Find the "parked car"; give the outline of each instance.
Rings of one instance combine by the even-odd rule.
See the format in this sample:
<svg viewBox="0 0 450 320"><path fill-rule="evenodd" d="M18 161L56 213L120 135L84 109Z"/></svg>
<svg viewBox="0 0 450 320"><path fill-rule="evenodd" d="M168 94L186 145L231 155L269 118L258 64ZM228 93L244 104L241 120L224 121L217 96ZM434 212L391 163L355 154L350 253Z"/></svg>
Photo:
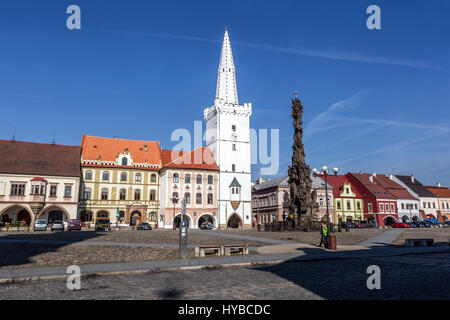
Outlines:
<svg viewBox="0 0 450 320"><path fill-rule="evenodd" d="M47 229L47 221L42 219L37 219L34 225L34 231L46 231Z"/></svg>
<svg viewBox="0 0 450 320"><path fill-rule="evenodd" d="M342 222L341 225L342 228L346 228L346 226L347 224L349 228L354 228L356 227L354 223L350 222Z"/></svg>
<svg viewBox="0 0 450 320"><path fill-rule="evenodd" d="M410 226L408 224L400 222L396 222L398 223L394 223L390 226L393 228L409 228Z"/></svg>
<svg viewBox="0 0 450 320"><path fill-rule="evenodd" d="M212 223L210 222L203 222L200 227L201 230L213 230L214 227Z"/></svg>
<svg viewBox="0 0 450 320"><path fill-rule="evenodd" d="M417 221L417 223L421 225L421 228L431 228L431 226L428 222L422 221Z"/></svg>
<svg viewBox="0 0 450 320"><path fill-rule="evenodd" d="M415 228L420 228L425 227L421 225L418 221L415 221L411 223L412 227Z"/></svg>
<svg viewBox="0 0 450 320"><path fill-rule="evenodd" d="M152 228L150 224L146 222L142 222L137 226L137 230L152 230Z"/></svg>
<svg viewBox="0 0 450 320"><path fill-rule="evenodd" d="M51 231L60 230L60 231L64 231L64 225L63 221L54 221L51 225Z"/></svg>
<svg viewBox="0 0 450 320"><path fill-rule="evenodd" d="M436 227L440 227L440 226L439 222L437 222L434 220L425 220L424 222L430 225L430 227L432 226Z"/></svg>
<svg viewBox="0 0 450 320"><path fill-rule="evenodd" d="M369 220L365 220L367 221L362 221L359 223L355 224L355 227L358 228L375 228L375 223Z"/></svg>
<svg viewBox="0 0 450 320"><path fill-rule="evenodd" d="M450 227L450 221L446 221L443 223L447 226L445 227Z"/></svg>
<svg viewBox="0 0 450 320"><path fill-rule="evenodd" d="M104 231L108 230L111 231L111 227L110 220L106 218L99 218L101 219L97 219L95 223L95 230L98 231Z"/></svg>
<svg viewBox="0 0 450 320"><path fill-rule="evenodd" d="M417 224L416 224L413 222L406 222L405 224L410 228L417 228L418 227Z"/></svg>
<svg viewBox="0 0 450 320"><path fill-rule="evenodd" d="M81 220L77 219L70 219L68 225L68 231L76 230L81 231Z"/></svg>

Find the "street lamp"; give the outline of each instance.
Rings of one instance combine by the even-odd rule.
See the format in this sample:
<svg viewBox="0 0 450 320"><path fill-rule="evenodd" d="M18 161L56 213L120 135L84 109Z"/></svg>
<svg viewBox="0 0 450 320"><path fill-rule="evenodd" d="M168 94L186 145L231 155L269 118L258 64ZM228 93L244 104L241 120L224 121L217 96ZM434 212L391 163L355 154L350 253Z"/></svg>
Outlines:
<svg viewBox="0 0 450 320"><path fill-rule="evenodd" d="M328 194L327 182L327 178L329 173L328 167L327 166L323 166L322 169L322 174L324 175L325 185L325 192L326 200L325 198L326 204L326 211L328 222L330 226L331 227L331 217L329 213ZM318 170L314 168L312 171L315 176L321 175L320 174ZM336 166L333 170L334 175L337 176L339 170ZM331 228L330 229L331 232Z"/></svg>
<svg viewBox="0 0 450 320"><path fill-rule="evenodd" d="M173 195L175 196L171 198L172 203L173 201L174 209L174 214L173 214L175 220L175 218L175 207L178 202L179 199L177 195ZM174 223L175 221L174 219Z"/></svg>

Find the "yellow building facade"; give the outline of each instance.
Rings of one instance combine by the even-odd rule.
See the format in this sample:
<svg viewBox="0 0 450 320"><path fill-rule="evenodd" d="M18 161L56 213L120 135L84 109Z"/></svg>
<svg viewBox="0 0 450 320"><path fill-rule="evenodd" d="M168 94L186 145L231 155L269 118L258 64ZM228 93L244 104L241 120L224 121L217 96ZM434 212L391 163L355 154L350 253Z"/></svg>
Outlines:
<svg viewBox="0 0 450 320"><path fill-rule="evenodd" d="M159 205L159 176L158 172L161 167L159 142L129 140L114 138L106 138L83 136L82 145L80 189L79 217L85 225L93 225L98 218L108 218L114 226L133 226L143 222L149 222L153 227L157 227L158 219Z"/></svg>

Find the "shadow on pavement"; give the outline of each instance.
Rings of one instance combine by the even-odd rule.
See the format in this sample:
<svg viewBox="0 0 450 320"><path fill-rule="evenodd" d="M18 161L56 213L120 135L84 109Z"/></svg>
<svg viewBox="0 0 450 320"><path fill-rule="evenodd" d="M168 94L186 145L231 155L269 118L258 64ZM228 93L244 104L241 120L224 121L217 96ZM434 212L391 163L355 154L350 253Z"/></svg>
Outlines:
<svg viewBox="0 0 450 320"><path fill-rule="evenodd" d="M58 249L71 244L75 244L90 239L98 237L102 237L105 233L90 231L73 231L69 232L35 233L20 233L14 234L10 233L4 234L0 233L0 267L17 266L32 263L31 258L38 255L45 253L58 251Z"/></svg>
<svg viewBox="0 0 450 320"><path fill-rule="evenodd" d="M338 251L325 251L319 248L311 248L297 249L304 252L303 258L311 257L310 261L295 261L295 258L280 264L261 267L251 267L251 269L272 273L297 285L325 299L338 300L378 300L387 299L400 300L409 299L413 300L422 299L449 299L450 297L445 279L450 279L450 268L445 268L434 269L425 263L416 262L408 263L396 260L396 257L381 259L373 256L382 255L382 250L386 250L386 246L378 246L363 250L350 251L353 258L341 258ZM367 282L372 273L368 273L367 268L372 265L378 265L381 270L381 290L368 290ZM398 248L405 246L393 246L393 249ZM440 246L445 243L437 243L436 246ZM429 277L431 271L435 275Z"/></svg>

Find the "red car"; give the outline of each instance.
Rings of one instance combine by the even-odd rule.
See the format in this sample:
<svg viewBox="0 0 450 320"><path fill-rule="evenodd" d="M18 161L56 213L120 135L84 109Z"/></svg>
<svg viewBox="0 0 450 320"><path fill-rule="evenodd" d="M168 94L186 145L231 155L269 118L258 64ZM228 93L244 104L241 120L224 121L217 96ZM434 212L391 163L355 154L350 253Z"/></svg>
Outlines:
<svg viewBox="0 0 450 320"><path fill-rule="evenodd" d="M395 223L391 225L393 229L394 228L410 228L410 226L404 223L398 222L396 223Z"/></svg>
<svg viewBox="0 0 450 320"><path fill-rule="evenodd" d="M70 221L69 219L68 230L69 231L76 230L81 231L81 220L75 219L71 219Z"/></svg>

